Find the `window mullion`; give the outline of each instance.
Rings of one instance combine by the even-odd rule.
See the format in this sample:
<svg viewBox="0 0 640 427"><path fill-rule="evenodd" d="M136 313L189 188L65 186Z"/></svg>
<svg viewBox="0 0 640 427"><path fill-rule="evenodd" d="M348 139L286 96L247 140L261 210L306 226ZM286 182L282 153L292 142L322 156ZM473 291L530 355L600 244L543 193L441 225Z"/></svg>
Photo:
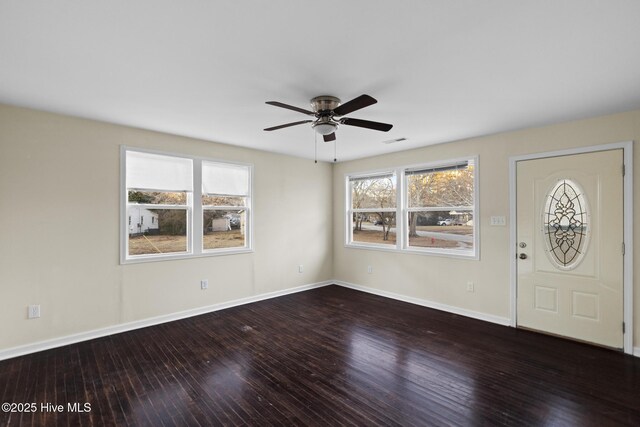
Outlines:
<svg viewBox="0 0 640 427"><path fill-rule="evenodd" d="M191 248L191 252L195 254L200 254L203 250L203 220L202 197L202 161L198 159L193 161L193 191L190 204L190 218L191 218L189 231Z"/></svg>
<svg viewBox="0 0 640 427"><path fill-rule="evenodd" d="M234 210L249 210L248 206L232 206L212 205L203 205L202 208L204 210L219 210L223 211Z"/></svg>
<svg viewBox="0 0 640 427"><path fill-rule="evenodd" d="M189 210L189 203L182 205L164 205L160 204L138 203L127 203L127 207L138 207L145 208L151 210L172 210L170 209L177 210Z"/></svg>
<svg viewBox="0 0 640 427"><path fill-rule="evenodd" d="M356 213L360 212L361 213L368 213L389 212L397 212L397 208L355 208L357 209L352 209L349 211Z"/></svg>
<svg viewBox="0 0 640 427"><path fill-rule="evenodd" d="M406 222L405 213L405 198L406 185L404 171L401 167L396 170L396 180L397 184L396 193L396 248L401 249L405 247L405 236L407 227L405 223Z"/></svg>
<svg viewBox="0 0 640 427"><path fill-rule="evenodd" d="M408 207L407 210L409 212L420 212L441 211L451 210L464 211L474 211L473 206L440 206L436 207Z"/></svg>
<svg viewBox="0 0 640 427"><path fill-rule="evenodd" d="M348 176L345 183L345 228L345 244L350 244L353 240L353 224L352 220L353 216L353 205L351 187L351 182Z"/></svg>

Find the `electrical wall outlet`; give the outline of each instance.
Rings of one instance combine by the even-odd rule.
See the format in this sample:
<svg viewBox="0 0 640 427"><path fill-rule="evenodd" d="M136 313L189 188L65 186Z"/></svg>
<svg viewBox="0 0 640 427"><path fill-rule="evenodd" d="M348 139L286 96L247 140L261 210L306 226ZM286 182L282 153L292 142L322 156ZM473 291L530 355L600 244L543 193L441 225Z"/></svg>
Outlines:
<svg viewBox="0 0 640 427"><path fill-rule="evenodd" d="M299 273L303 273L304 270L303 265L299 265L298 267Z"/></svg>
<svg viewBox="0 0 640 427"><path fill-rule="evenodd" d="M467 292L474 292L474 282L468 281L466 287Z"/></svg>
<svg viewBox="0 0 640 427"><path fill-rule="evenodd" d="M41 316L40 305L29 305L28 308L28 317L29 319L40 318Z"/></svg>
<svg viewBox="0 0 640 427"><path fill-rule="evenodd" d="M201 289L204 290L208 289L208 280L204 279L206 280L201 280Z"/></svg>
<svg viewBox="0 0 640 427"><path fill-rule="evenodd" d="M367 268L367 272L368 274L372 274L373 270L372 266L370 264Z"/></svg>

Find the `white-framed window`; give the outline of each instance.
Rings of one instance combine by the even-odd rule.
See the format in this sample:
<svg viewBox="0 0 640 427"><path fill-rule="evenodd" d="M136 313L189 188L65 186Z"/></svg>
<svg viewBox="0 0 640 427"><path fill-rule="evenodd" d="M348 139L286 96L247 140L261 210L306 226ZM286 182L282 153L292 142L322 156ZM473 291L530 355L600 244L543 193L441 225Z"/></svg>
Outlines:
<svg viewBox="0 0 640 427"><path fill-rule="evenodd" d="M377 249L452 256L478 259L478 226L476 221L478 210L477 157L392 168L386 170L346 175L346 219L345 244L349 247Z"/></svg>
<svg viewBox="0 0 640 427"><path fill-rule="evenodd" d="M251 251L251 195L252 165L234 163L183 155L158 152L122 146L121 151L121 213L122 217L121 244L121 262L124 263L236 253Z"/></svg>

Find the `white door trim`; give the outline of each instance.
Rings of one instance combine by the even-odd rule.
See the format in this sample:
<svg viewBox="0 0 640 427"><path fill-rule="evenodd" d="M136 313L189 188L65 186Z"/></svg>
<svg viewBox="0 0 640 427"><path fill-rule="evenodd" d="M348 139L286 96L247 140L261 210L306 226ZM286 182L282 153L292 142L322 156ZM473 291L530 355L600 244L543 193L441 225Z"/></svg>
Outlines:
<svg viewBox="0 0 640 427"><path fill-rule="evenodd" d="M518 161L587 153L617 149L623 149L625 172L623 181L624 189L624 221L623 219L625 252L623 259L624 267L624 282L623 286L624 292L624 313L623 317L625 324L624 342L623 349L626 354L633 354L633 208L633 141L622 142L548 152L509 157L509 194L510 216L510 246L509 250L510 262L510 326L516 327L517 311L517 279L516 262L517 244L516 239L517 235L516 210L516 165Z"/></svg>

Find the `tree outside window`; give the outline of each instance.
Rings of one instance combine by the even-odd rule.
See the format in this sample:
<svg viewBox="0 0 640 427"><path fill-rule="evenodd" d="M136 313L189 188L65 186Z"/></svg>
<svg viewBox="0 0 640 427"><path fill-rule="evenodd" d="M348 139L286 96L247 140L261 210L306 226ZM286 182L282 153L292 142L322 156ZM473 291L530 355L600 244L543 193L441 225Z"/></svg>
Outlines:
<svg viewBox="0 0 640 427"><path fill-rule="evenodd" d="M356 174L347 176L348 188L348 222L346 243L356 247L381 246L393 250L445 254L476 257L477 251L477 228L473 222L477 211L475 196L477 159L470 159L413 167L405 167L369 174Z"/></svg>

